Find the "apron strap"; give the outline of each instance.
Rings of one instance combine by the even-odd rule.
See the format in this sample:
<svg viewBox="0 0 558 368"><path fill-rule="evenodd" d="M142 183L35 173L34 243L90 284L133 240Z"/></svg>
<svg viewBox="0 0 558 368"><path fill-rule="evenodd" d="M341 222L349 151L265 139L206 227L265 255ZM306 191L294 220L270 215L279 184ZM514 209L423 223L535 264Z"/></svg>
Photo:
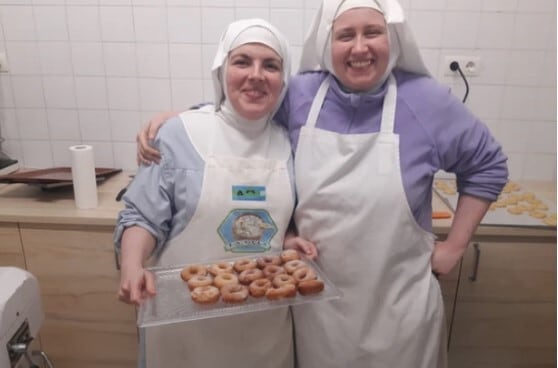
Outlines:
<svg viewBox="0 0 558 368"><path fill-rule="evenodd" d="M330 85L329 78L325 78L321 84L319 88L311 106L307 120L305 125L312 128L315 127L319 113L321 110L322 105Z"/></svg>
<svg viewBox="0 0 558 368"><path fill-rule="evenodd" d="M394 133L394 126L396 106L397 94L397 87L395 77L391 73L388 79L387 91L384 99L382 111L381 130L382 133Z"/></svg>

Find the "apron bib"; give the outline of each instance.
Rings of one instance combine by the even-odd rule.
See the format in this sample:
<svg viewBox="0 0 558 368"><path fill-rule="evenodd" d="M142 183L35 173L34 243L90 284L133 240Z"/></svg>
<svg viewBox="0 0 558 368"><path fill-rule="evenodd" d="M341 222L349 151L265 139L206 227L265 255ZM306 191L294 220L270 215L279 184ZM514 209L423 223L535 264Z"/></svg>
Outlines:
<svg viewBox="0 0 558 368"><path fill-rule="evenodd" d="M211 142L206 146L198 144L208 139L198 138L208 134L208 126L214 126L214 117L211 113L206 121L185 122L186 118L182 117L187 133L206 163L204 172L203 185L197 208L191 220L182 233L170 240L157 262L156 266L167 266L240 256L244 253L278 251L282 250L284 234L288 226L294 204L287 166L290 155L290 146L288 142L278 158L252 159L215 156ZM210 368L233 367L272 367L281 368L293 366L292 321L288 307L272 310L149 328L145 329L146 345L146 366L150 368L175 367ZM273 135L270 139L280 139Z"/></svg>
<svg viewBox="0 0 558 368"><path fill-rule="evenodd" d="M390 75L388 91L384 100L380 132L371 134L341 134L315 128L316 120L329 86L329 78L323 82L313 102L307 122L301 130L295 161L295 170L299 202L295 211L295 221L301 236L316 243L319 250L318 263L331 280L343 293L341 299L332 302L314 303L293 307L296 334L297 360L301 368L349 367L354 368L428 368L445 367L445 344L441 337L445 327L441 293L437 280L432 276L430 259L434 246L434 236L421 228L416 222L408 205L401 178L399 160L399 137L393 131L397 88L394 77Z"/></svg>

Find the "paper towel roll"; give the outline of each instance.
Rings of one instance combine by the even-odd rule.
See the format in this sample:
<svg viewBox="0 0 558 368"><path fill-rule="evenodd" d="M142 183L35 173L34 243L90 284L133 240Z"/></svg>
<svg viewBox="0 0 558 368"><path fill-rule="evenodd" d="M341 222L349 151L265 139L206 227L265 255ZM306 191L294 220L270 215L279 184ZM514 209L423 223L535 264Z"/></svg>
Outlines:
<svg viewBox="0 0 558 368"><path fill-rule="evenodd" d="M95 168L93 147L88 145L77 145L75 146L70 146L69 148L72 158L72 164L71 168L72 174L75 203L77 208L82 209L87 209L96 208L98 204L97 190Z"/></svg>

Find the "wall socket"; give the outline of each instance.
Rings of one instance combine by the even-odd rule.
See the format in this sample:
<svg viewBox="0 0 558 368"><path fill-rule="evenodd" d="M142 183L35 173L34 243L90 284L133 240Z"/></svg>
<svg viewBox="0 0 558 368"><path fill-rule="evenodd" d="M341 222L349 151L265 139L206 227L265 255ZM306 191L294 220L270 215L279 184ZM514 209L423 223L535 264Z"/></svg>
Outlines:
<svg viewBox="0 0 558 368"><path fill-rule="evenodd" d="M5 73L7 73L9 70L8 62L6 53L4 51L0 51L0 72Z"/></svg>
<svg viewBox="0 0 558 368"><path fill-rule="evenodd" d="M481 62L480 57L476 56L445 56L444 61L444 76L459 76L459 72L450 70L450 64L454 61L458 61L460 68L465 76L477 76L480 74L481 66Z"/></svg>

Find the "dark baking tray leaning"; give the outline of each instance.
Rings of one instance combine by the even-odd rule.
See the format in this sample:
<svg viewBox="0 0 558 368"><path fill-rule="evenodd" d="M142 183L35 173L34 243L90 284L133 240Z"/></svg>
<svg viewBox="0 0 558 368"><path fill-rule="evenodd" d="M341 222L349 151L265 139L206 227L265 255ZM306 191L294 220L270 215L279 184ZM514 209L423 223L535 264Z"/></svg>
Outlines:
<svg viewBox="0 0 558 368"><path fill-rule="evenodd" d="M207 305L195 303L191 298L189 289L185 281L181 280L180 273L187 264L166 268L156 267L148 269L155 275L157 295L147 300L139 307L137 321L138 327L145 327L169 324L259 311L300 304L326 301L341 298L341 292L326 276L316 263L307 259L302 259L315 270L318 278L324 282L324 290L316 294L303 296L298 293L295 297L271 301L264 297L258 298L249 296L245 302L237 304L226 303L221 300L213 304ZM243 258L258 258L258 256L244 256L239 257L196 262L207 265L219 262L228 262L232 263L236 260Z"/></svg>
<svg viewBox="0 0 558 368"><path fill-rule="evenodd" d="M11 174L0 176L0 183L6 183L10 184L17 183L21 183L35 185L39 185L45 187L57 186L72 185L73 181L71 167L53 167L55 168L32 170L18 171ZM96 178L98 182L105 180L105 179L122 171L121 169L107 168L95 168Z"/></svg>

